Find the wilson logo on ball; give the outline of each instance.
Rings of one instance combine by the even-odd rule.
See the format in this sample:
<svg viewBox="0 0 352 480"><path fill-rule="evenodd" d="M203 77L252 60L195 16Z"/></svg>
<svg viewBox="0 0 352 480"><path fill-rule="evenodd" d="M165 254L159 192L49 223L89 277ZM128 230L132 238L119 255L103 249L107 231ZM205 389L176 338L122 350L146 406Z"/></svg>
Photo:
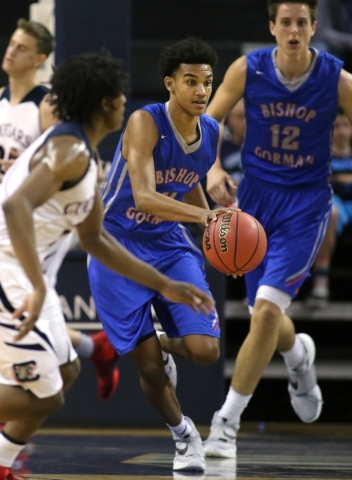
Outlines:
<svg viewBox="0 0 352 480"><path fill-rule="evenodd" d="M230 225L232 214L225 214L221 219L219 234L220 241L221 253L225 253L228 252L227 241L227 236L229 232L230 234L231 229L229 225Z"/></svg>

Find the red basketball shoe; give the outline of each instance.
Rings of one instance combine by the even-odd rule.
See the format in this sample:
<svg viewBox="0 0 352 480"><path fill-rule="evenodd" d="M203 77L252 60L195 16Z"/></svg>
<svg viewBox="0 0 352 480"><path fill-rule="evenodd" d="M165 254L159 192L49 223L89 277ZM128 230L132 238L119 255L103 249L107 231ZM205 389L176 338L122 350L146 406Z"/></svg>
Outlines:
<svg viewBox="0 0 352 480"><path fill-rule="evenodd" d="M0 480L25 480L25 477L21 476L14 475L10 468L6 467L0 466Z"/></svg>
<svg viewBox="0 0 352 480"><path fill-rule="evenodd" d="M90 360L94 363L98 378L98 395L101 400L106 400L112 397L118 385L120 376L119 369L115 367L115 363L119 357L114 348L110 343L106 335L105 331L101 331L90 335L94 342L94 350Z"/></svg>

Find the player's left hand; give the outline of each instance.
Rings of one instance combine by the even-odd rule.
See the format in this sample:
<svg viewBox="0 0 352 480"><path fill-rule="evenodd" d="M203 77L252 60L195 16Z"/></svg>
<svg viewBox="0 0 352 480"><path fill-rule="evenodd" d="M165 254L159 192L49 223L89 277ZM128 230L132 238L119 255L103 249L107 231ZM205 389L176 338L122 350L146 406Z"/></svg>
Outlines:
<svg viewBox="0 0 352 480"><path fill-rule="evenodd" d="M176 303L182 303L187 305L191 307L193 311L197 313L201 312L208 314L215 310L215 303L213 299L204 292L193 285L185 282L181 282L169 280L164 288L160 290L160 293L169 300Z"/></svg>
<svg viewBox="0 0 352 480"><path fill-rule="evenodd" d="M23 303L22 306L15 310L13 314L13 319L20 319L21 316L25 316L24 320L20 323L16 325L16 329L20 332L14 337L14 341L18 341L27 335L28 332L34 328L36 320L38 319L41 309L45 299L46 291L42 289L35 289L29 294L28 294Z"/></svg>

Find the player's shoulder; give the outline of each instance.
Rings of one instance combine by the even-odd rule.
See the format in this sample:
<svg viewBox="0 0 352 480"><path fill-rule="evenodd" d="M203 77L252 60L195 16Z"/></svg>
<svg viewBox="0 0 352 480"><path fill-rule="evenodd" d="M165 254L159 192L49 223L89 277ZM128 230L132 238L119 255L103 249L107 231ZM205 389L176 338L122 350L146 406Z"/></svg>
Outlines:
<svg viewBox="0 0 352 480"><path fill-rule="evenodd" d="M21 103L28 102L32 102L39 106L39 105L45 96L46 95L48 94L50 90L46 86L42 85L37 85L28 93L22 101Z"/></svg>

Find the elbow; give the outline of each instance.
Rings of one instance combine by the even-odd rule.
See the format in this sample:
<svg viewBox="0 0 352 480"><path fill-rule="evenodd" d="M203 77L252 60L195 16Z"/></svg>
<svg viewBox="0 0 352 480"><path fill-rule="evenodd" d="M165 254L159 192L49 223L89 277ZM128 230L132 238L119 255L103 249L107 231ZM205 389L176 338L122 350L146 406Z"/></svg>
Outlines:
<svg viewBox="0 0 352 480"><path fill-rule="evenodd" d="M143 196L137 196L139 197L135 197L135 205L137 210L142 213L150 213L150 202L149 202L147 197Z"/></svg>
<svg viewBox="0 0 352 480"><path fill-rule="evenodd" d="M11 215L12 215L12 212L16 211L14 204L14 202L12 198L8 198L2 205L3 211L6 218Z"/></svg>

